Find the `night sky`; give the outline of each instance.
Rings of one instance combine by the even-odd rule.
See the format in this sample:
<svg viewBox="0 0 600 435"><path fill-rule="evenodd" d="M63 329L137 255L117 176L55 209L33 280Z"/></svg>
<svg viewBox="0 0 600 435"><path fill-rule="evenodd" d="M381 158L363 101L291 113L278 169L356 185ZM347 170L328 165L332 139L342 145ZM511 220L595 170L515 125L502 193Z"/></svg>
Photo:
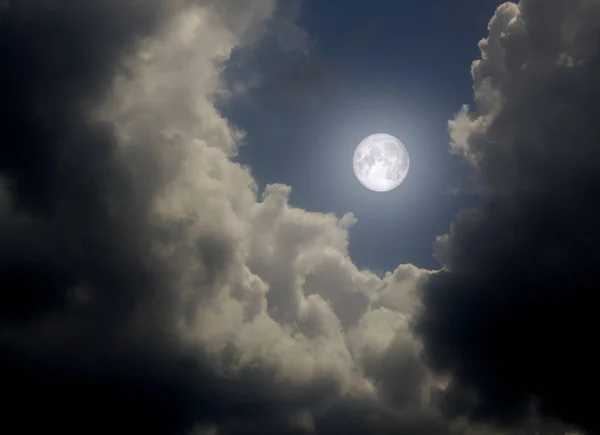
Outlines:
<svg viewBox="0 0 600 435"><path fill-rule="evenodd" d="M462 161L448 153L447 118L471 99L473 83L469 73L470 64L478 55L477 42L485 35L490 13L501 2L438 1L416 2L378 1L373 3L352 0L345 2L304 1L297 21L307 34L309 54L275 52L267 43L259 54L253 53L252 71L261 76L259 88L230 108L230 119L248 133L247 145L240 150L240 161L250 165L259 184L279 182L291 185L294 205L310 210L340 214L353 211L359 221L351 230L351 256L359 266L382 270L394 269L399 263L412 263L423 268L436 268L440 265L432 256L432 247L436 236L447 231L450 220L461 209L476 202L470 193ZM383 195L373 195L359 185L352 171L351 162L353 150L365 136L378 131L390 133L401 139L410 150L412 170L401 188Z"/></svg>
<svg viewBox="0 0 600 435"><path fill-rule="evenodd" d="M600 181L600 0L441 1L193 0L0 0L0 377L2 434L288 435L600 435L596 395L599 390L597 336L600 243L597 199ZM411 159L409 176L395 189L381 194L363 187L352 170L352 156L359 141L375 132L395 135L406 145Z"/></svg>

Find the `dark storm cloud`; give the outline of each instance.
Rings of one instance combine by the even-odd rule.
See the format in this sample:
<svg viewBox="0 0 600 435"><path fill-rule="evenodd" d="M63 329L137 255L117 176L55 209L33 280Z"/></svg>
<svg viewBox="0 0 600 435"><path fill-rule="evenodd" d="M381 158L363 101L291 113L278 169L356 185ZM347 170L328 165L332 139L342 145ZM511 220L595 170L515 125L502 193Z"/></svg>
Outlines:
<svg viewBox="0 0 600 435"><path fill-rule="evenodd" d="M1 308L3 321L18 322L64 309L66 302L59 293L61 288L77 285L88 280L103 281L117 293L123 289L117 266L129 269L132 260L123 243L116 240L130 234L126 222L109 219L105 202L110 194L124 214L139 218L132 206L134 202L128 195L126 182L120 176L111 155L115 141L108 126L89 120L89 108L108 88L122 55L133 48L137 38L142 37L158 25L161 13L157 2L132 2L78 1L44 2L19 1L8 3L7 11L0 22L0 58L3 66L0 75L0 168L7 198L18 213L7 215L0 230L1 238L2 280L10 285L3 287Z"/></svg>
<svg viewBox="0 0 600 435"><path fill-rule="evenodd" d="M176 2L142 1L18 1L9 1L0 22L0 174L2 182L0 194L0 376L5 399L2 427L4 432L23 433L58 430L64 433L104 433L117 431L156 434L181 433L196 421L221 419L224 414L260 416L267 409L283 411L276 401L261 399L259 376L249 376L245 388L235 387L223 380L215 391L214 377L208 377L200 358L185 355L161 330L165 322L157 306L170 300L163 290L164 272L152 266L143 232L148 230L147 215L153 189L151 172L144 173L146 190L139 189L115 156L116 140L112 126L92 119L91 110L102 100L122 66L121 60L135 50L140 40L158 30ZM222 267L229 254L209 244L203 248L212 274ZM231 393L242 406L220 400ZM259 393L249 399L244 390Z"/></svg>
<svg viewBox="0 0 600 435"><path fill-rule="evenodd" d="M596 348L599 273L597 192L600 187L600 173L597 168L600 157L600 58L597 53L600 34L600 1L522 0L519 5L505 4L499 8L489 27L491 36L479 44L484 56L473 66L476 108L471 114L465 109L449 124L455 150L464 153L475 166L478 186L484 193L481 206L460 215L453 224L449 236L439 239L437 248L445 269L433 275L423 294L425 309L417 327L424 339L426 353L433 367L453 378L442 399L442 406L449 415L466 415L475 420L511 423L522 421L534 411L581 426L591 433L600 431L596 405L599 385L596 372L600 362Z"/></svg>
<svg viewBox="0 0 600 435"><path fill-rule="evenodd" d="M407 411L400 414L378 403L365 400L357 399L342 401L336 404L328 414L316 420L316 426L319 433L335 434L340 433L351 435L358 435L375 433L383 435L417 435L434 434L445 435L450 434L447 424L440 416L420 411Z"/></svg>
<svg viewBox="0 0 600 435"><path fill-rule="evenodd" d="M0 373L7 403L2 423L6 432L27 433L53 429L68 433L103 433L120 429L162 434L187 425L185 403L189 381L185 374L185 357L161 364L156 350L166 350L158 341L146 344L149 348L123 352L131 347L125 334L136 300L152 297L161 278L145 266L139 228L144 225L145 197L134 196L127 178L114 159L115 138L110 126L91 120L89 111L107 91L123 56L135 48L137 41L158 28L166 11L166 3L151 1L10 1L0 23L0 172L4 181L3 207L7 209L0 222L0 321L2 336ZM173 368L180 366L184 369L175 375ZM114 205L114 214L108 207L109 201Z"/></svg>

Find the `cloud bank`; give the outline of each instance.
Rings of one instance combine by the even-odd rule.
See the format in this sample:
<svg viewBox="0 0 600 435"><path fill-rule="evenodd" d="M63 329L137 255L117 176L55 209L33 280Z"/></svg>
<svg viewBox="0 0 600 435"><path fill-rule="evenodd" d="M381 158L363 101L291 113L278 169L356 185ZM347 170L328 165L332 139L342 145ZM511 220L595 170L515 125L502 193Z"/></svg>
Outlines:
<svg viewBox="0 0 600 435"><path fill-rule="evenodd" d="M437 252L445 268L431 277L424 291L424 311L419 324L429 361L436 369L453 377L442 398L443 407L449 415L466 415L475 420L507 424L541 415L576 424L594 434L600 430L593 397L599 386L595 374L599 361L595 347L598 274L597 208L595 198L600 182L596 166L599 160L600 68L598 53L600 30L600 2L593 0L561 1L521 0L519 4L507 3L500 6L489 24L489 36L478 44L483 57L472 65L475 96L474 107L465 106L449 124L453 149L467 158L474 166L475 182L483 197L481 206L465 212L456 219L449 234L438 239Z"/></svg>
<svg viewBox="0 0 600 435"><path fill-rule="evenodd" d="M232 161L243 135L215 110L214 98L229 94L221 74L233 51L263 38L277 7L275 1L61 1L53 2L9 1L0 22L1 101L0 156L0 343L2 383L8 402L3 425L24 434L56 429L64 433L102 433L118 431L153 434L202 433L237 434L392 431L413 425L425 433L445 433L444 426L426 406L428 373L418 357L420 347L409 330L409 317L418 301L416 289L428 272L406 265L382 278L357 268L348 257L348 228L356 221L351 214L341 217L295 209L289 203L290 187L272 184L259 193L248 169ZM346 421L349 412L357 422Z"/></svg>
<svg viewBox="0 0 600 435"><path fill-rule="evenodd" d="M348 230L356 220L351 213L341 217L297 209L289 203L291 187L274 184L259 193L249 169L233 161L244 135L215 109L215 98L234 95L222 76L232 52L258 42L276 28L301 41L303 33L290 21L271 25L279 7L275 0L108 0L6 1L0 11L0 367L5 402L2 426L9 432L191 434L440 434L565 433L557 418L595 431L590 402L572 395L580 385L594 386L591 346L591 287L595 279L591 206L595 128L595 1L561 2L528 2L500 7L490 25L490 38L480 44L484 59L474 66L477 113L464 110L450 123L454 146L472 160L486 199L481 208L460 218L438 247L445 269L435 273L404 264L382 277L357 268L348 256ZM497 431L491 427L498 422L513 424ZM533 423L526 410L538 405ZM286 40L286 47L299 47L302 42Z"/></svg>

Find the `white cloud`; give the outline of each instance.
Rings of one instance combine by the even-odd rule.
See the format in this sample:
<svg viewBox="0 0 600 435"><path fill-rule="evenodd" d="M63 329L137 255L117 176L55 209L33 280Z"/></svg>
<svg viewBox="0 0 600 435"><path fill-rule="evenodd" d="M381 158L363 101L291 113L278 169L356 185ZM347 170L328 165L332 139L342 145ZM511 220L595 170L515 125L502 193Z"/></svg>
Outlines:
<svg viewBox="0 0 600 435"><path fill-rule="evenodd" d="M415 306L415 289L426 272L406 265L380 279L373 273L358 269L348 256L348 230L356 220L351 213L340 218L330 214L314 213L292 207L289 203L290 188L282 185L267 186L260 200L250 170L230 161L243 134L230 125L213 106L213 95L223 88L220 72L233 50L274 11L272 0L237 4L220 2L215 9L195 6L176 16L160 37L146 41L138 54L129 61L129 75L117 78L112 97L98 114L116 125L120 135L119 156L141 191L155 192L149 221L151 230L167 236L154 241L155 258L168 271L172 328L187 346L200 346L214 356L214 364L222 364L222 352L233 352L236 357L220 369L231 374L258 367L267 372L278 388L307 388L324 380L336 386L333 394L372 395L373 387L361 368L365 357L371 364L400 340L413 343L407 322ZM418 349L411 343L400 351L414 353Z"/></svg>

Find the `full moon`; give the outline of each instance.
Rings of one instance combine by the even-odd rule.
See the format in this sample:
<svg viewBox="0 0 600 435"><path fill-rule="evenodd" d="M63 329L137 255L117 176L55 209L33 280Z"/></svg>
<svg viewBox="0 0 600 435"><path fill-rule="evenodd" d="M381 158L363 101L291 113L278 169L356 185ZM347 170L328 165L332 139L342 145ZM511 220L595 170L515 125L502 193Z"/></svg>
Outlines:
<svg viewBox="0 0 600 435"><path fill-rule="evenodd" d="M409 168L409 156L406 148L400 140L388 134L379 133L371 135L362 140L354 152L353 163L354 172L359 181L370 190L378 192L384 192L392 190L401 184L407 176Z"/></svg>

